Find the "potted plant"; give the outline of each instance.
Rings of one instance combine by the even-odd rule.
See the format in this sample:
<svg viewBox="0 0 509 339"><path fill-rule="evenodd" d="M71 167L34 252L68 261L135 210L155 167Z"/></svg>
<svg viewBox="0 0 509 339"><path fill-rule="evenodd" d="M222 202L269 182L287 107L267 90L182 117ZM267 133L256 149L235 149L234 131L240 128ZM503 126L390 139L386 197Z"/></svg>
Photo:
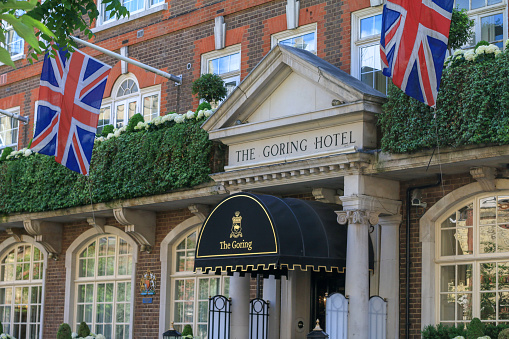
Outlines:
<svg viewBox="0 0 509 339"><path fill-rule="evenodd" d="M203 99L210 103L216 103L224 99L227 95L227 91L224 85L224 81L219 75L215 74L208 73L203 75L192 83L192 94L197 95L199 99Z"/></svg>

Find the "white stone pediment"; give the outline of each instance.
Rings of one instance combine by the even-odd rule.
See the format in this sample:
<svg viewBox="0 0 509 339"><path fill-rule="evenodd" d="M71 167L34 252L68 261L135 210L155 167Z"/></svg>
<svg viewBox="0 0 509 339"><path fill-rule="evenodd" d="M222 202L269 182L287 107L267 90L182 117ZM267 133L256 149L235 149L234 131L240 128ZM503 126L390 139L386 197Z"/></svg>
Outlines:
<svg viewBox="0 0 509 339"><path fill-rule="evenodd" d="M202 126L209 134L210 139L221 141L230 147L230 162L226 170L265 163L274 163L311 157L319 153L323 155L359 148L374 147L376 142L375 115L381 111L381 105L385 99L384 95L314 55L308 52L285 46L276 46L262 60ZM276 143L284 148L277 156L267 155L267 147ZM302 143L302 149L306 148L305 152L293 151L296 142L302 142L304 138L307 146ZM232 161L240 156L241 152L247 153L250 161ZM322 140L327 147L320 147ZM293 154L284 154L290 149ZM272 154L276 152L274 147Z"/></svg>

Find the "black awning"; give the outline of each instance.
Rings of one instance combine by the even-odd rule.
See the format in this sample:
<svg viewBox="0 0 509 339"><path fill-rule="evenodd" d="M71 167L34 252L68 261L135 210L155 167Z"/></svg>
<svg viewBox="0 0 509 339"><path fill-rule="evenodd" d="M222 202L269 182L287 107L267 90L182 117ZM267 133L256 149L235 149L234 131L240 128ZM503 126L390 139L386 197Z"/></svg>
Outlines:
<svg viewBox="0 0 509 339"><path fill-rule="evenodd" d="M195 269L204 271L251 272L283 271L295 269L321 271L344 271L346 262L347 226L339 225L334 211L342 208L337 205L330 205L314 201L308 201L291 198L279 198L274 196L245 193L237 193L226 198L216 206L202 226L199 235L196 250Z"/></svg>

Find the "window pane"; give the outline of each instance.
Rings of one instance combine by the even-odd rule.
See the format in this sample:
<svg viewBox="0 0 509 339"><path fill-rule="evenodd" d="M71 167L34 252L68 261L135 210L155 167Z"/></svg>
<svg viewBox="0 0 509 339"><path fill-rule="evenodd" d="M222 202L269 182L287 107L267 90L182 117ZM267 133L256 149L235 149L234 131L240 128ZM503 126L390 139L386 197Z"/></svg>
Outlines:
<svg viewBox="0 0 509 339"><path fill-rule="evenodd" d="M456 0L455 4L456 8L460 10L462 9L469 10L469 0Z"/></svg>
<svg viewBox="0 0 509 339"><path fill-rule="evenodd" d="M481 39L487 41L491 43L501 41L503 40L503 14L497 14L495 15L489 16L481 18Z"/></svg>
<svg viewBox="0 0 509 339"><path fill-rule="evenodd" d="M495 251L496 229L494 225L492 226L481 226L480 229L479 233L480 237L480 253L494 253Z"/></svg>
<svg viewBox="0 0 509 339"><path fill-rule="evenodd" d="M360 24L361 28L360 33L360 37L361 39L375 35L380 34L381 32L381 19L382 15L380 14L378 15L366 18L360 20Z"/></svg>
<svg viewBox="0 0 509 339"><path fill-rule="evenodd" d="M457 300L457 320L471 320L472 318L472 294L468 293L470 294L459 294Z"/></svg>
<svg viewBox="0 0 509 339"><path fill-rule="evenodd" d="M451 320L455 320L455 294L441 294L440 297L440 320L443 321Z"/></svg>
<svg viewBox="0 0 509 339"><path fill-rule="evenodd" d="M446 256L455 255L456 251L456 240L455 235L456 231L454 230L442 230L441 233L441 254L442 256Z"/></svg>
<svg viewBox="0 0 509 339"><path fill-rule="evenodd" d="M480 199L480 214L479 221L481 225L495 224L496 220L496 197L492 196L494 197L491 197Z"/></svg>
<svg viewBox="0 0 509 339"><path fill-rule="evenodd" d="M496 316L496 297L495 293L481 293L480 298L480 319L483 320L495 320Z"/></svg>
<svg viewBox="0 0 509 339"><path fill-rule="evenodd" d="M484 2L487 0L470 0L472 1L472 5L471 9L475 9L479 8L484 7L486 3Z"/></svg>
<svg viewBox="0 0 509 339"><path fill-rule="evenodd" d="M143 9L143 0L124 0L124 5L128 11L132 13L133 12Z"/></svg>
<svg viewBox="0 0 509 339"><path fill-rule="evenodd" d="M483 291L489 291L496 290L496 264L494 263L484 263L480 264L480 289Z"/></svg>

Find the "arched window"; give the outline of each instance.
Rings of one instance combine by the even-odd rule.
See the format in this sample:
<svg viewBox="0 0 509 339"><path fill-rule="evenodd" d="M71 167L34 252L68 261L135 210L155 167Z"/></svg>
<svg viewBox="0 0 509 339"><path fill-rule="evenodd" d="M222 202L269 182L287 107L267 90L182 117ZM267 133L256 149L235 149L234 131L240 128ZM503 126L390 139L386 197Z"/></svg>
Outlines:
<svg viewBox="0 0 509 339"><path fill-rule="evenodd" d="M469 322L474 316L487 323L509 323L509 192L488 195L484 194L458 204L438 221L436 226L437 238L436 255L438 283L436 287L438 302L437 322L448 324L457 324Z"/></svg>
<svg viewBox="0 0 509 339"><path fill-rule="evenodd" d="M224 276L197 274L193 272L194 268L194 259L198 229L194 229L181 238L174 242L172 257L173 258L171 279L172 281L172 321L177 329L182 330L184 325L189 324L193 325L193 332L196 337L204 339L207 338L208 302L208 297L220 294L229 297L229 277Z"/></svg>
<svg viewBox="0 0 509 339"><path fill-rule="evenodd" d="M115 235L102 235L91 240L78 251L76 258L77 262L75 279L74 328L77 329L82 321L86 322L94 333L102 334L109 338L130 338L130 324L132 304L131 297L131 277L133 268L132 247L127 241Z"/></svg>
<svg viewBox="0 0 509 339"><path fill-rule="evenodd" d="M117 82L113 88L112 97L104 99L100 112L98 126L98 133L101 133L103 127L111 124L118 128L127 125L128 121L134 114L141 113L144 117L145 121L150 121L159 115L159 108L160 86L155 86L148 88L140 89L136 79L132 74L127 76L122 76Z"/></svg>
<svg viewBox="0 0 509 339"><path fill-rule="evenodd" d="M43 294L43 271L44 255L38 248L31 244L25 243L21 243L8 250L1 259L0 266L0 319L3 326L4 332L8 333L19 339L39 338L41 329L42 296Z"/></svg>

